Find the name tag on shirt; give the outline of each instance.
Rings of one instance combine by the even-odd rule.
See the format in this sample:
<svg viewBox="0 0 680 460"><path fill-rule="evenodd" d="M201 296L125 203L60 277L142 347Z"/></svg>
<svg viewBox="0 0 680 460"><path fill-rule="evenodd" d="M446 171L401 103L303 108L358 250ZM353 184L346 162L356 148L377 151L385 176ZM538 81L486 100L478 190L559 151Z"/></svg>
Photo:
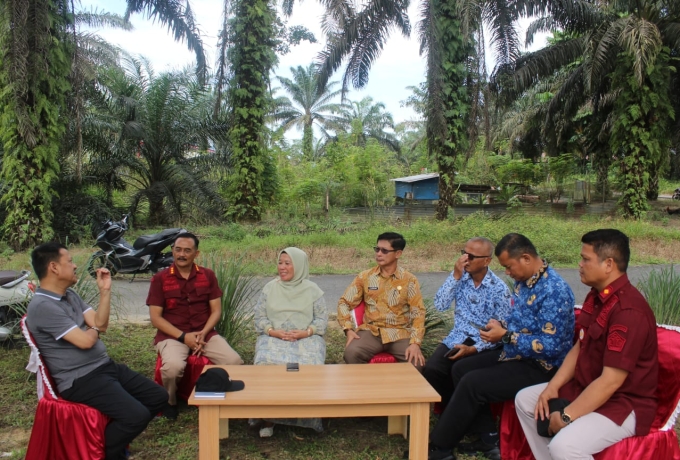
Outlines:
<svg viewBox="0 0 680 460"><path fill-rule="evenodd" d="M378 287L368 287L368 290L378 290Z"/></svg>

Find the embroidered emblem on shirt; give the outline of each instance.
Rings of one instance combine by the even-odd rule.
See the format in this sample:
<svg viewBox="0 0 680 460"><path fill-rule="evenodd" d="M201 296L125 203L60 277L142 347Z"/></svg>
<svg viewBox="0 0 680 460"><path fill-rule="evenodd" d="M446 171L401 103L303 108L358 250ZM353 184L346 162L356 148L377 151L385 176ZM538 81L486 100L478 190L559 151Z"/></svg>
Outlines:
<svg viewBox="0 0 680 460"><path fill-rule="evenodd" d="M614 295L608 298L596 320L601 327L605 328L607 324L609 313L618 302L618 296Z"/></svg>
<svg viewBox="0 0 680 460"><path fill-rule="evenodd" d="M618 331L616 331L609 334L607 341L607 346L609 350L617 352L621 352L625 346L626 340Z"/></svg>
<svg viewBox="0 0 680 460"><path fill-rule="evenodd" d="M581 328L579 334L579 340L582 342L585 336L585 329Z"/></svg>
<svg viewBox="0 0 680 460"><path fill-rule="evenodd" d="M603 294L605 295L609 295L610 291L608 288L606 289L604 289Z"/></svg>
<svg viewBox="0 0 680 460"><path fill-rule="evenodd" d="M543 332L550 335L554 335L556 332L556 327L550 322L546 322L542 330L542 332Z"/></svg>
<svg viewBox="0 0 680 460"><path fill-rule="evenodd" d="M536 339L532 341L532 348L534 352L538 353L542 352L544 347L542 343L537 339Z"/></svg>

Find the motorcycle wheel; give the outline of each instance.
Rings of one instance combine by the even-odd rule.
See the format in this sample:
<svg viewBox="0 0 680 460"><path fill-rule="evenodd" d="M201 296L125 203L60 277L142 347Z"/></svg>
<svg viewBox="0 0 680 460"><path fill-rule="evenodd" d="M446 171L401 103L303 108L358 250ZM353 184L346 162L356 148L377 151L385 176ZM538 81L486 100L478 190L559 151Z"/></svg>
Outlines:
<svg viewBox="0 0 680 460"><path fill-rule="evenodd" d="M107 268L113 277L117 273L116 269L112 262L108 259L104 253L99 252L94 254L90 259L87 268L88 273L94 278L96 278L96 270L100 268Z"/></svg>

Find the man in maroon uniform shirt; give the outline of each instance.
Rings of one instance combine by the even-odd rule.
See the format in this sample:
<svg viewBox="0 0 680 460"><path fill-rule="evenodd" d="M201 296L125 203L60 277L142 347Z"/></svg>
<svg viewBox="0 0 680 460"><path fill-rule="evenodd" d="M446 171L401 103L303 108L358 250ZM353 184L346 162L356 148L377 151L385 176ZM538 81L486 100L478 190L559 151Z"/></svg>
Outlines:
<svg viewBox="0 0 680 460"><path fill-rule="evenodd" d="M175 240L172 248L174 263L171 267L155 275L152 279L146 303L149 307L151 323L158 329L154 342L162 361L161 374L164 386L169 394L169 407L163 412L167 418L176 419L178 414L176 397L177 385L183 375L189 353L202 354L216 364L243 364L241 358L214 329L221 316L221 300L222 292L213 271L193 263L198 254L198 237L190 233L184 233Z"/></svg>
<svg viewBox="0 0 680 460"><path fill-rule="evenodd" d="M549 383L526 388L516 396L517 413L536 459L593 459L592 455L627 437L647 434L654 419L657 406L655 395L658 379L658 362L656 325L654 315L647 302L637 289L631 285L626 274L630 253L628 236L615 229L603 229L590 232L582 237L581 261L579 265L582 283L592 287L576 323L577 342L567 356L562 366ZM537 432L537 420L548 419L547 435L554 438L540 436ZM551 411L550 405L563 408Z"/></svg>

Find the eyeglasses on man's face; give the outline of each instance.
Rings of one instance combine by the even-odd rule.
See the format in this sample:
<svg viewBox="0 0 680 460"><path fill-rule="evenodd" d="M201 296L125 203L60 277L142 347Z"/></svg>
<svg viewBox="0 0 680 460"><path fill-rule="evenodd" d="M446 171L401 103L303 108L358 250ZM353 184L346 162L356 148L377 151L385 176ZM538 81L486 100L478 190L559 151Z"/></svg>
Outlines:
<svg viewBox="0 0 680 460"><path fill-rule="evenodd" d="M375 253L379 253L386 254L398 251L395 249L388 249L379 247L375 246L377 247L373 247Z"/></svg>
<svg viewBox="0 0 680 460"><path fill-rule="evenodd" d="M469 261L474 261L472 260L479 259L488 258L492 257L491 255L485 256L475 255L468 253L463 249L462 251L461 249L461 255L467 255Z"/></svg>

